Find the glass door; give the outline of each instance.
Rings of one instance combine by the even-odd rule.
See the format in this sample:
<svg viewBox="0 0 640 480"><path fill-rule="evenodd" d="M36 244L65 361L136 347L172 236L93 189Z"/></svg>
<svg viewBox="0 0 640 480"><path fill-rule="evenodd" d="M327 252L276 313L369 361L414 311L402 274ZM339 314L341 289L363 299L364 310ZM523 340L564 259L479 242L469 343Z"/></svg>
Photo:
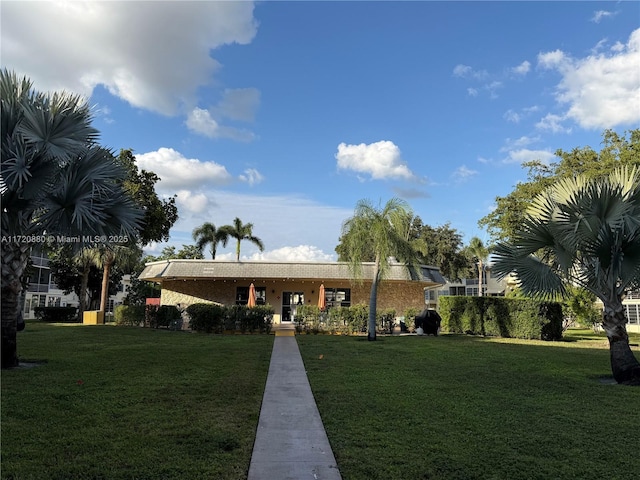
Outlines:
<svg viewBox="0 0 640 480"><path fill-rule="evenodd" d="M282 299L282 322L288 322L295 321L295 317L296 311L298 305L304 305L304 292L283 292Z"/></svg>

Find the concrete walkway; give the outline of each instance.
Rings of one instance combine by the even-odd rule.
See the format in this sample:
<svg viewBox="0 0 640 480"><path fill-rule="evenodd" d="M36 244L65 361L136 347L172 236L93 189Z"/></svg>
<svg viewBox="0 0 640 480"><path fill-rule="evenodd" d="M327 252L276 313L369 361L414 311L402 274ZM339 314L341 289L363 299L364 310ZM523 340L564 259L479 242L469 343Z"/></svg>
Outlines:
<svg viewBox="0 0 640 480"><path fill-rule="evenodd" d="M248 477L248 480L342 480L313 396L295 337L292 331L276 331L270 365Z"/></svg>

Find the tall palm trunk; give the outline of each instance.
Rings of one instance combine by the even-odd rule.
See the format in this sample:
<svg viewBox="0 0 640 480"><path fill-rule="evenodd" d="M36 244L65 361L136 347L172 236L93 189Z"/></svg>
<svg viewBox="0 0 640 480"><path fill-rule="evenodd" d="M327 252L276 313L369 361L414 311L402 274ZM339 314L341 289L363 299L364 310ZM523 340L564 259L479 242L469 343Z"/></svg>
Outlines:
<svg viewBox="0 0 640 480"><path fill-rule="evenodd" d="M627 321L621 299L617 298L605 303L603 321L602 325L608 337L610 348L610 356L612 372L615 379L618 383L632 385L640 385L640 364L631 350L626 326Z"/></svg>
<svg viewBox="0 0 640 480"><path fill-rule="evenodd" d="M81 280L79 300L78 316L81 323L83 320L83 314L86 309L87 311L87 295L88 285L90 270L90 266L87 265L83 267L81 276Z"/></svg>
<svg viewBox="0 0 640 480"><path fill-rule="evenodd" d="M18 366L19 362L17 354L17 320L22 306L20 301L22 289L21 281L27 264L30 248L29 244L2 243L1 252L2 252L1 263L2 272L1 295L1 368L12 368Z"/></svg>
<svg viewBox="0 0 640 480"><path fill-rule="evenodd" d="M110 257L105 260L103 271L103 276L101 294L100 311L106 312L106 308L108 297L109 283L109 279L110 271L115 259Z"/></svg>
<svg viewBox="0 0 640 480"><path fill-rule="evenodd" d="M368 341L376 341L376 321L377 299L377 292L379 283L380 271L380 256L377 254L375 262L373 280L370 295L369 310Z"/></svg>
<svg viewBox="0 0 640 480"><path fill-rule="evenodd" d="M478 296L483 296L482 286L483 282L483 264L482 260L478 260L479 278L478 276L479 281Z"/></svg>

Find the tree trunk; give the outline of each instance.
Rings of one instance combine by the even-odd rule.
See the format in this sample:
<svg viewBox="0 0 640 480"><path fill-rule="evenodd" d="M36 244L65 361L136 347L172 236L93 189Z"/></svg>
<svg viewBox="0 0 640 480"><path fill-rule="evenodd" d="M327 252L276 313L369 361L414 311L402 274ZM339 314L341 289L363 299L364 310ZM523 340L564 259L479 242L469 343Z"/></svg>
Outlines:
<svg viewBox="0 0 640 480"><path fill-rule="evenodd" d="M603 322L602 324L609 340L611 365L613 375L616 381L621 384L640 386L640 364L633 354L629 345L629 338L626 329L626 325L627 321L622 303L620 298L605 304Z"/></svg>
<svg viewBox="0 0 640 480"><path fill-rule="evenodd" d="M88 282L90 270L91 266L84 266L81 277L81 282L79 298L79 306L78 311L79 321L82 322L83 320L83 314L86 309L87 311L87 296Z"/></svg>
<svg viewBox="0 0 640 480"><path fill-rule="evenodd" d="M113 261L114 260L108 259L104 262L103 275L101 295L100 311L106 312L106 308L108 297L109 283L109 279L110 271Z"/></svg>
<svg viewBox="0 0 640 480"><path fill-rule="evenodd" d="M483 296L482 288L483 278L483 263L480 259L478 262L479 276L479 281L478 296Z"/></svg>
<svg viewBox="0 0 640 480"><path fill-rule="evenodd" d="M17 353L17 321L22 307L21 302L22 283L21 282L28 260L30 248L29 244L2 243L1 250L2 254L1 261L1 334L1 368L13 368L19 365Z"/></svg>
<svg viewBox="0 0 640 480"><path fill-rule="evenodd" d="M371 288L369 306L369 310L368 341L376 341L376 321L377 299L377 292L379 281L380 258L377 255L374 268L374 274Z"/></svg>

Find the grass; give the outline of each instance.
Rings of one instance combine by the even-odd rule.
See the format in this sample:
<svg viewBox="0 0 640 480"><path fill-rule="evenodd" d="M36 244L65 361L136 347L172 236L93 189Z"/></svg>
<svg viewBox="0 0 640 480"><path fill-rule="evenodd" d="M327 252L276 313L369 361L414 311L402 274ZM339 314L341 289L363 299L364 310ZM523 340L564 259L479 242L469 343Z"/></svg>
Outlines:
<svg viewBox="0 0 640 480"><path fill-rule="evenodd" d="M635 479L640 471L638 440L640 429L640 390L601 382L611 376L607 338L584 330L569 333L565 342L542 342L446 335L438 337L383 337L374 343L362 338L331 336L298 336L298 341L318 407L344 480L400 479L510 479ZM639 337L633 334L630 342L638 343Z"/></svg>
<svg viewBox="0 0 640 480"><path fill-rule="evenodd" d="M26 330L18 334L19 355L23 361L42 362L39 366L2 371L2 401L1 418L2 440L2 478L18 480L129 479L243 479L248 471L273 341L272 336L212 336L136 328L103 326L68 326L28 323Z"/></svg>
<svg viewBox="0 0 640 480"><path fill-rule="evenodd" d="M565 342L542 342L446 335L438 337L381 337L374 343L360 337L302 335L297 337L314 394L344 480L483 479L635 479L640 468L637 439L640 426L639 389L602 383L610 376L608 346L605 336L587 331L572 331ZM248 470L273 341L273 336L214 336L110 326L65 326L31 323L18 336L21 360L40 362L39 366L2 372L2 478L7 480L144 479L244 479ZM632 334L631 343L640 344L640 336Z"/></svg>

